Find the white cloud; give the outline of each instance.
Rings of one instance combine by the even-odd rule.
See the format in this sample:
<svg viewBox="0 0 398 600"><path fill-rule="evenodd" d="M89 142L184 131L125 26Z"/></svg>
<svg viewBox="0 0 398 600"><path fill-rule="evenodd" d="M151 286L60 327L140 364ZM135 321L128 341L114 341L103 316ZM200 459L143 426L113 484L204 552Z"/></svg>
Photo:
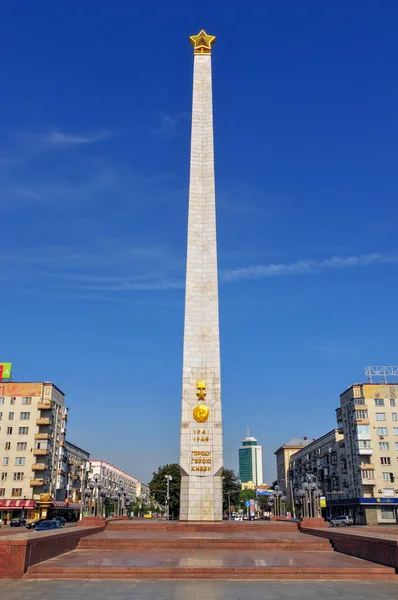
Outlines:
<svg viewBox="0 0 398 600"><path fill-rule="evenodd" d="M377 264L385 264L394 262L398 262L398 255L386 255L376 253L372 254L344 257L333 257L328 259L322 260L309 259L290 263L284 263L264 265L257 265L221 271L220 276L220 280L224 282L232 282L240 280L259 279L270 277L296 275L302 275L315 273L319 273L330 270L338 270L353 267L369 266Z"/></svg>
<svg viewBox="0 0 398 600"><path fill-rule="evenodd" d="M101 141L114 137L111 131L105 130L101 130L83 134L65 133L57 129L54 129L46 134L35 136L30 136L34 139L48 146L56 148L63 148L71 146L92 144Z"/></svg>
<svg viewBox="0 0 398 600"><path fill-rule="evenodd" d="M159 126L155 128L151 128L150 131L168 139L176 137L184 123L188 120L190 114L183 112L179 113L175 115L170 115L164 112L160 112L160 122Z"/></svg>

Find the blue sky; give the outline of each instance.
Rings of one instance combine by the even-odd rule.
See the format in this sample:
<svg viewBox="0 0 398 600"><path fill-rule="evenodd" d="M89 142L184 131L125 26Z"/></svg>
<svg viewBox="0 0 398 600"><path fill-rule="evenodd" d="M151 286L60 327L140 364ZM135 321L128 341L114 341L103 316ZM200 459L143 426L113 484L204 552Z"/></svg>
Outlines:
<svg viewBox="0 0 398 600"><path fill-rule="evenodd" d="M13 360L15 380L50 380L65 391L70 408L69 439L146 481L160 464L178 461L192 68L192 51L188 37L203 27L218 38L213 53L213 77L220 283L220 314L226 467L237 468L237 448L248 426L264 447L264 476L270 481L275 474L273 450L294 436L316 437L333 428L338 395L352 383L364 380L364 365L397 363L396 295L398 291L397 204L397 3L364 1L251 3L152 3L90 1L61 3L20 1L3 7L1 28L0 165L1 272L1 360Z"/></svg>

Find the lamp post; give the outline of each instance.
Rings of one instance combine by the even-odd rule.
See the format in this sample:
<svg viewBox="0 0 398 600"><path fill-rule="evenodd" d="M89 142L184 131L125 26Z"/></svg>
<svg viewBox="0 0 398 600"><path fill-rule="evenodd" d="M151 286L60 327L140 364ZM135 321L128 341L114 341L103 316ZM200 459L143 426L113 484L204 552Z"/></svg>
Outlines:
<svg viewBox="0 0 398 600"><path fill-rule="evenodd" d="M280 490L279 485L275 485L274 491L273 494L275 498L275 516L280 516L280 499L282 495L282 491Z"/></svg>
<svg viewBox="0 0 398 600"><path fill-rule="evenodd" d="M166 483L166 519L169 520L169 509L170 491L170 482L173 479L171 475L165 475Z"/></svg>
<svg viewBox="0 0 398 600"><path fill-rule="evenodd" d="M102 488L103 488L99 475L96 475L89 481L88 485L90 490L90 516L93 512L92 508L93 502L94 498L94 516L98 516L100 509L100 505L101 501L100 494Z"/></svg>

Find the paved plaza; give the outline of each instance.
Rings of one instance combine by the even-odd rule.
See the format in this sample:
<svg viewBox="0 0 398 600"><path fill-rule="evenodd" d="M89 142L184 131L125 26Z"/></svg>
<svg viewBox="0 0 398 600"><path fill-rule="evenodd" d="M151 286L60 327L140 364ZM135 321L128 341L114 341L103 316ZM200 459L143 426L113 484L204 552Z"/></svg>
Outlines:
<svg viewBox="0 0 398 600"><path fill-rule="evenodd" d="M391 600L398 597L398 584L394 582L372 581L342 581L338 582L326 581L269 581L265 582L255 581L171 581L104 581L92 580L56 581L8 581L1 581L1 600L8 600L88 600L259 600L329 600Z"/></svg>

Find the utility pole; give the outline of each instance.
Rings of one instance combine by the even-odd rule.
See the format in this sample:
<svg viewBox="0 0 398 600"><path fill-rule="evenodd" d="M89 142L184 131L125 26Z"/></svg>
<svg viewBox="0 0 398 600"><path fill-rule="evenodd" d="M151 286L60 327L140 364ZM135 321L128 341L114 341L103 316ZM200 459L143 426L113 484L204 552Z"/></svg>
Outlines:
<svg viewBox="0 0 398 600"><path fill-rule="evenodd" d="M172 476L170 475L165 475L166 483L166 519L169 520L169 508L170 490L170 481L172 481Z"/></svg>

